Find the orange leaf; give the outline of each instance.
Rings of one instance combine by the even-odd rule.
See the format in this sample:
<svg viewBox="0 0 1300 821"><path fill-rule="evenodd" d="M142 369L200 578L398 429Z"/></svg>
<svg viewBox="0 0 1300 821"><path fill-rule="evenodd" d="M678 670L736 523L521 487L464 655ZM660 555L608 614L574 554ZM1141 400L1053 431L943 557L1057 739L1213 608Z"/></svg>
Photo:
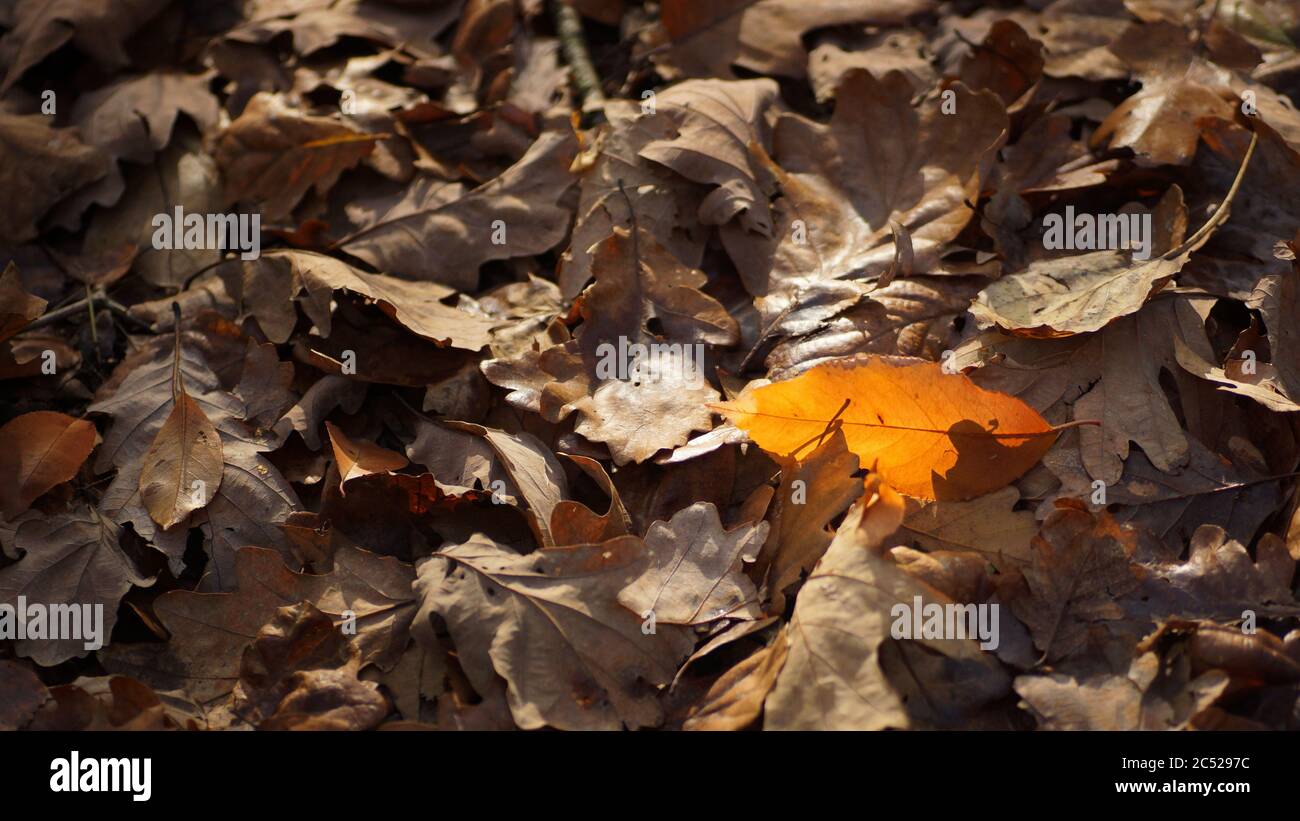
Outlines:
<svg viewBox="0 0 1300 821"><path fill-rule="evenodd" d="M37 497L56 486L73 478L97 443L97 433L94 424L56 412L36 411L16 417L0 428L0 510L6 518L13 518L25 511Z"/></svg>
<svg viewBox="0 0 1300 821"><path fill-rule="evenodd" d="M877 357L833 361L816 367L795 378L746 392L734 401L711 406L741 428L763 449L782 455L800 456L832 425L841 426L849 449L899 492L924 499L971 499L1005 486L1034 466L1055 440L1057 431L1020 399L980 388L963 375L944 373L939 365L929 362L894 366Z"/></svg>

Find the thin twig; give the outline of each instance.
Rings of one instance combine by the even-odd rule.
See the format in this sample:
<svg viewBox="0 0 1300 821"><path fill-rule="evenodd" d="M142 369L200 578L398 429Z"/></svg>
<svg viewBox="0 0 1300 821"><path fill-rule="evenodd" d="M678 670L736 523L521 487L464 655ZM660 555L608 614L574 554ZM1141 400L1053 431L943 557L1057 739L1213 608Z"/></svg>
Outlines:
<svg viewBox="0 0 1300 821"><path fill-rule="evenodd" d="M603 110L606 98L601 87L601 80L591 60L580 15L577 11L564 0L552 0L552 8L555 24L566 62L570 66L572 79L580 98L582 112L591 113Z"/></svg>

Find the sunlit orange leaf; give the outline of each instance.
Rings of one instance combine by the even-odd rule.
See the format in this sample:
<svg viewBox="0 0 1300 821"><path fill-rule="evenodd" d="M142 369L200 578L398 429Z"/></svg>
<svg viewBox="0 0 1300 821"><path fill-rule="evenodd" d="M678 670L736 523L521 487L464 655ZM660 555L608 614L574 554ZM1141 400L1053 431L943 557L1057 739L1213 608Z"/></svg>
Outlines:
<svg viewBox="0 0 1300 821"><path fill-rule="evenodd" d="M1014 397L981 389L961 374L945 374L937 363L919 363L896 366L876 357L834 361L816 367L795 378L756 389L734 401L711 406L741 428L763 449L782 455L803 456L831 425L842 427L849 449L900 492L923 499L970 499L1009 484L1035 464L1054 442L1057 431L1029 406Z"/></svg>

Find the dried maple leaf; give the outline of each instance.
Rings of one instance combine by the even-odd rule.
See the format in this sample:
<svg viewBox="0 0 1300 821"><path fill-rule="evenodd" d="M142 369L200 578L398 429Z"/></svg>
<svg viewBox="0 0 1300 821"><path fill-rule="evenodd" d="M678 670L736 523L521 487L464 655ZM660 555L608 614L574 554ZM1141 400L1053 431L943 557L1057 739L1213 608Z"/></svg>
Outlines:
<svg viewBox="0 0 1300 821"><path fill-rule="evenodd" d="M796 454L834 425L842 428L849 449L899 491L923 499L969 499L1005 486L1038 462L1054 441L1057 431L1019 399L979 389L963 375L946 373L935 363L892 365L875 356L830 362L819 366L793 379L759 388L729 402L713 406L766 450L783 455Z"/></svg>
<svg viewBox="0 0 1300 821"><path fill-rule="evenodd" d="M52 488L70 480L76 475L98 441L98 434L91 422L48 411L38 411L17 416L0 428L0 510L6 518L13 519L26 510L36 498Z"/></svg>

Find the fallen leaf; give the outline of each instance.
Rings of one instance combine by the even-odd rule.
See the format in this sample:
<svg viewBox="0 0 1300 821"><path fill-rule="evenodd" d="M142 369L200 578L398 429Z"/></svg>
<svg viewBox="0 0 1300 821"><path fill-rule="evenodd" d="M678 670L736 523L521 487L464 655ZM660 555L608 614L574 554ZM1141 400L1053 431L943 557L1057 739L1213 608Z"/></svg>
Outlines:
<svg viewBox="0 0 1300 821"><path fill-rule="evenodd" d="M235 571L238 577L234 592L215 594L175 590L162 594L152 605L159 621L173 637L167 644L118 644L107 649L101 659L108 670L128 674L158 689L183 690L202 705L217 705L228 696L238 682L242 653L280 608L307 601L339 623L355 618L353 642L360 648L362 663L391 668L407 645L414 608L410 586L413 579L411 566L352 547L335 553L333 571L319 575L298 574L289 569L275 551L246 546L235 555Z"/></svg>
<svg viewBox="0 0 1300 821"><path fill-rule="evenodd" d="M499 677L506 679L509 707L517 725L528 730L548 725L561 729L610 729L655 726L663 720L662 709L654 696L655 686L666 686L693 644L683 627L660 625L653 633L642 629L642 616L618 604L618 592L644 572L644 547L636 537L621 537L603 544L543 549L522 557L480 536L461 544L449 546L419 563L416 590L421 599L420 622L435 614L445 620L467 676L481 694ZM539 664L554 672L546 677L529 675Z"/></svg>
<svg viewBox="0 0 1300 821"><path fill-rule="evenodd" d="M0 428L0 493L0 510L6 518L13 519L26 510L36 498L52 488L74 478L98 441L98 434L91 422L48 411L37 411L14 418Z"/></svg>
<svg viewBox="0 0 1300 821"><path fill-rule="evenodd" d="M344 486L349 479L375 473L384 473L399 470L408 464L407 457L370 442L351 439L328 420L325 424L332 448L339 475L339 487L342 492L346 492Z"/></svg>
<svg viewBox="0 0 1300 821"><path fill-rule="evenodd" d="M1003 487L1037 463L1054 441L1057 432L1020 400L980 389L962 375L945 374L938 364L920 363L895 366L875 356L826 363L788 381L762 387L737 400L713 406L766 450L783 455L795 454L837 422L842 429L849 449L899 491L923 499L969 499Z"/></svg>
<svg viewBox="0 0 1300 821"><path fill-rule="evenodd" d="M172 408L142 459L139 481L141 499L153 519L164 529L172 528L212 501L222 480L223 453L221 440L215 428L200 406L185 390L181 365L182 347L178 308L172 371Z"/></svg>
<svg viewBox="0 0 1300 821"><path fill-rule="evenodd" d="M76 605L87 610L78 617L74 610L72 635L18 638L14 644L17 654L47 667L91 653L95 639L107 645L117 619L119 600L133 586L149 586L152 582L119 544L122 529L90 507L81 507L68 513L22 522L14 538L15 546L26 553L16 564L0 569L0 598L14 614L21 597L27 602L48 606Z"/></svg>
<svg viewBox="0 0 1300 821"><path fill-rule="evenodd" d="M274 617L244 650L233 700L234 710L262 730L368 730L378 725L389 711L388 702L374 682L363 682L357 678L361 662L359 650L338 630L331 618L306 601L277 610Z"/></svg>
<svg viewBox="0 0 1300 821"><path fill-rule="evenodd" d="M670 521L653 523L644 538L651 566L638 578L619 592L618 601L637 614L653 613L656 623L691 625L722 618L759 618L762 614L753 584L743 573L744 564L755 560L767 534L768 526L765 522L724 530L715 506L703 501L681 510Z"/></svg>
<svg viewBox="0 0 1300 821"><path fill-rule="evenodd" d="M303 196L311 189L323 193L333 186L343 171L354 166L372 152L381 135L362 132L338 120L302 115L270 93L260 93L253 98L240 116L217 139L213 155L222 171L227 204L247 202L255 205L265 220L275 221L287 218Z"/></svg>
<svg viewBox="0 0 1300 821"><path fill-rule="evenodd" d="M1036 646L1047 661L1059 661L1083 650L1093 623L1122 618L1123 610L1116 600L1137 589L1139 582L1132 560L1137 540L1136 532L1122 528L1106 513L1094 516L1081 503L1059 500L1056 508L1044 521L1032 544L1031 563L1023 572L1028 588L1009 601L1014 613L1030 630Z"/></svg>

